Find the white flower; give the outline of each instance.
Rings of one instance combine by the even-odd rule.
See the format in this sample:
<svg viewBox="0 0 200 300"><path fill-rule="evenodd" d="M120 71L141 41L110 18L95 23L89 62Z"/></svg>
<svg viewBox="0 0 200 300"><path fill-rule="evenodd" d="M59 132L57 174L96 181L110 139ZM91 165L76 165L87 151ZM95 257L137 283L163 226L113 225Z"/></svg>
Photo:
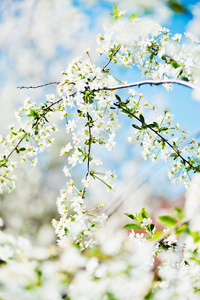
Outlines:
<svg viewBox="0 0 200 300"><path fill-rule="evenodd" d="M55 101L55 95L53 94L48 94L50 95L46 95L47 100L51 102Z"/></svg>
<svg viewBox="0 0 200 300"><path fill-rule="evenodd" d="M152 219L150 218L146 219L148 218L143 218L141 225L144 226L146 226L152 223Z"/></svg>
<svg viewBox="0 0 200 300"><path fill-rule="evenodd" d="M71 150L73 149L73 148L70 142L68 142L65 147L63 147L60 151L60 156L61 156L66 153L67 153Z"/></svg>
<svg viewBox="0 0 200 300"><path fill-rule="evenodd" d="M163 162L167 162L170 158L170 155L168 150L162 150L161 153L161 159L165 161Z"/></svg>
<svg viewBox="0 0 200 300"><path fill-rule="evenodd" d="M101 159L102 158L93 158L92 161L92 163L96 166L102 165L103 163Z"/></svg>
<svg viewBox="0 0 200 300"><path fill-rule="evenodd" d="M63 169L64 175L67 177L71 177L70 170L71 169L69 169L65 166Z"/></svg>
<svg viewBox="0 0 200 300"><path fill-rule="evenodd" d="M182 35L183 34L180 34L176 33L172 38L172 40L179 42L180 42Z"/></svg>
<svg viewBox="0 0 200 300"><path fill-rule="evenodd" d="M128 141L129 143L133 142L133 138L132 137L128 137Z"/></svg>
<svg viewBox="0 0 200 300"><path fill-rule="evenodd" d="M67 125L66 126L66 132L69 133L69 131L73 131L76 127L76 123L74 119L73 120L69 120Z"/></svg>

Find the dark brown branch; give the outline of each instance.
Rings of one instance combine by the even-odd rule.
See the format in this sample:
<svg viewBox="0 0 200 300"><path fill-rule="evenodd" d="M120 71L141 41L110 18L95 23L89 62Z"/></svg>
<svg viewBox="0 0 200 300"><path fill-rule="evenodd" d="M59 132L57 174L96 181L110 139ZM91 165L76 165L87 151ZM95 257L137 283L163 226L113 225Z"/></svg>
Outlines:
<svg viewBox="0 0 200 300"><path fill-rule="evenodd" d="M51 108L51 107L60 102L64 99L62 98L59 99L55 101L45 108L43 110L43 114ZM74 96L75 93L74 93L71 95L69 96Z"/></svg>
<svg viewBox="0 0 200 300"><path fill-rule="evenodd" d="M32 89L39 88L50 85L54 85L55 83L57 85L61 82L52 82L48 83L36 86L19 86L16 88L21 89L29 89L34 88Z"/></svg>
<svg viewBox="0 0 200 300"><path fill-rule="evenodd" d="M90 170L90 161L91 145L92 140L91 127L92 129L91 125L88 125L89 137L88 144L89 142L88 146L87 161L87 174L86 172L85 180L87 180ZM81 197L84 198L86 188L84 185L81 195ZM88 123L89 121L89 115L88 117Z"/></svg>
<svg viewBox="0 0 200 300"><path fill-rule="evenodd" d="M19 141L17 144L8 155L6 158L7 161L11 155L12 155L14 151L16 151L19 146L24 139L26 135L24 135ZM2 163L0 166L0 168L5 166L6 164L7 163Z"/></svg>
<svg viewBox="0 0 200 300"><path fill-rule="evenodd" d="M17 150L18 147L24 139L25 138L25 134L24 137L22 137L14 148L9 154L7 157L8 160L9 158L13 153L16 149ZM1 166L0 165L0 167L1 167Z"/></svg>
<svg viewBox="0 0 200 300"><path fill-rule="evenodd" d="M172 79L168 79L166 80L146 80L132 83L121 85L110 87L103 87L98 89L97 91L104 90L117 90L122 89L129 88L137 86L139 87L143 85L153 85L170 84L172 83L188 87L192 89L193 89L197 88L192 84L188 82L181 80Z"/></svg>
<svg viewBox="0 0 200 300"><path fill-rule="evenodd" d="M89 125L88 127L89 131L89 139L88 152L87 156L88 154L87 161L87 172L85 178L85 180L87 180L90 170L90 159L91 145L92 137L91 130L92 126ZM109 59L107 63L102 67L101 72L104 72L106 68L110 63L112 60L112 59L117 53L119 51L120 47L118 47L118 48L114 53L112 58L110 59ZM85 190L86 192L86 188L84 185L81 195L81 197L84 198ZM92 80L93 82L96 78L96 75ZM89 123L89 116L87 113L87 117ZM87 103L87 100L86 101Z"/></svg>
<svg viewBox="0 0 200 300"><path fill-rule="evenodd" d="M8 155L6 158L7 161L13 153L14 153L25 138L26 137L26 133L24 136L25 137L23 137L19 140L17 144ZM42 112L41 116L45 114L45 112L49 110L51 107L60 102L64 99L62 98L59 99L52 103L50 105L43 109L43 114ZM33 128L35 128L38 124L39 120L34 124ZM6 165L4 164L6 163L2 163L0 166L0 168ZM75 93L74 93L70 96L74 96Z"/></svg>
<svg viewBox="0 0 200 300"><path fill-rule="evenodd" d="M51 111L51 107L60 102L64 99L62 98L59 99L52 103L48 106L42 110L41 114L40 112L40 117L43 117L50 109ZM39 123L40 119L39 117L33 125L32 128L38 127L37 126Z"/></svg>
<svg viewBox="0 0 200 300"><path fill-rule="evenodd" d="M156 135L160 137L162 141L168 145L176 154L177 156L181 158L181 160L185 163L183 164L187 163L193 170L196 170L195 166L194 166L186 159L180 154L179 150L174 147L173 146L173 145L168 142L160 133L153 128L151 127L146 127L150 130L153 131ZM133 116L136 120L137 119L140 123L141 121L136 115L125 108L121 107L120 104L114 103L115 107L116 106L129 115Z"/></svg>

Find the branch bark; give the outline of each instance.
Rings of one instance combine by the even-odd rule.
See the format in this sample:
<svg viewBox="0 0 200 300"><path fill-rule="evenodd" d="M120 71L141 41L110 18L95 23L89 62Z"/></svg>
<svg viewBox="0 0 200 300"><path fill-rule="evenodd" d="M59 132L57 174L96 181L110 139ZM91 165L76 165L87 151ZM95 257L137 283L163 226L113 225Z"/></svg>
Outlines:
<svg viewBox="0 0 200 300"><path fill-rule="evenodd" d="M163 142L167 144L176 154L177 156L181 158L182 161L186 164L186 163L194 170L196 170L195 166L194 166L186 159L181 155L179 150L174 147L173 146L173 145L168 142L160 133L153 128L149 127L148 128L148 129L155 133L155 134L161 138ZM114 104L115 106L119 108L123 111L129 115L133 116L136 119L140 122L142 121L133 113L132 113L125 108L120 106L119 104L115 103Z"/></svg>
<svg viewBox="0 0 200 300"><path fill-rule="evenodd" d="M192 84L188 82L181 80L172 79L169 79L165 80L148 80L140 81L132 83L110 87L103 87L98 89L97 91L104 90L112 90L110 91L122 89L129 88L137 86L139 87L143 85L153 85L170 84L177 84L183 86L185 86L192 89L196 89L195 85Z"/></svg>
<svg viewBox="0 0 200 300"><path fill-rule="evenodd" d="M16 88L21 89L30 89L33 88L31 89L40 88L46 86L56 84L57 85L61 82L49 82L51 83L46 83L41 85L33 86L19 86Z"/></svg>

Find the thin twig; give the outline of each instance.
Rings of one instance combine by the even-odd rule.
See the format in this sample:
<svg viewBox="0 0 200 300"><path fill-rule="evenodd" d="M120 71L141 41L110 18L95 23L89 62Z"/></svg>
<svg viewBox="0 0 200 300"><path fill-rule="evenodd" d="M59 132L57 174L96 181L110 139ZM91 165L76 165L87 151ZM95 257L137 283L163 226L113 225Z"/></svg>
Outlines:
<svg viewBox="0 0 200 300"><path fill-rule="evenodd" d="M115 56L120 49L120 46L119 46L114 53L112 57L112 58L110 58L106 64L105 64L101 70L103 73L108 65L109 65L113 58Z"/></svg>
<svg viewBox="0 0 200 300"><path fill-rule="evenodd" d="M18 147L24 139L25 138L25 134L24 137L22 137L14 148L9 154L7 157L8 160L9 158L12 154Z"/></svg>
<svg viewBox="0 0 200 300"><path fill-rule="evenodd" d="M34 88L32 89L39 88L46 86L56 84L57 85L61 82L51 82L49 83L48 83L36 86L19 86L16 88L21 89L29 89Z"/></svg>
<svg viewBox="0 0 200 300"><path fill-rule="evenodd" d="M42 117L46 114L45 113L49 111L51 107L60 102L64 99L62 98L61 98L57 100L52 103L48 106L44 108L43 109L41 113L40 112L40 117ZM38 124L40 120L40 119L39 117L33 125L32 128L35 128Z"/></svg>
<svg viewBox="0 0 200 300"><path fill-rule="evenodd" d="M55 101L45 108L43 110L43 114L51 108L51 107L60 102L64 99L62 98L59 99ZM75 92L74 93L69 96L74 96Z"/></svg>
<svg viewBox="0 0 200 300"><path fill-rule="evenodd" d="M85 178L85 180L87 180L90 170L90 160L91 146L92 136L91 131L91 127L92 129L91 125L88 125L89 135L88 146L87 161L87 172ZM82 198L84 198L85 190L86 190L86 186L84 185L81 195ZM89 115L88 117L88 122L89 120Z"/></svg>
<svg viewBox="0 0 200 300"><path fill-rule="evenodd" d="M24 137L23 137L19 140L17 144L7 156L6 159L7 161L14 152L15 151L16 151L18 147L22 142L25 139L26 135L25 133ZM43 114L42 112L41 116L45 114L45 112L49 110L51 107L60 102L64 99L62 98L59 99L52 103L50 105L43 109ZM38 121L34 124L33 128L35 128L38 124L39 121ZM0 166L0 168L6 165L4 164L6 163L2 163ZM74 96L75 93L74 93L70 96Z"/></svg>
<svg viewBox="0 0 200 300"><path fill-rule="evenodd" d="M17 144L8 155L6 158L7 161L11 155L12 155L15 150L17 150L18 147L24 139L26 135L24 135L19 141ZM6 165L6 163L2 163L0 166L0 168Z"/></svg>
<svg viewBox="0 0 200 300"><path fill-rule="evenodd" d="M188 164L192 169L196 170L196 168L186 159L180 154L179 150L178 150L171 144L157 131L154 128L150 127L146 127L149 129L155 133L155 134L161 138L163 142L167 144L177 155L178 156L180 157L183 162ZM140 122L142 121L133 113L129 111L121 106L119 105L121 104L114 103L114 105L121 109L123 111L132 116Z"/></svg>
<svg viewBox="0 0 200 300"><path fill-rule="evenodd" d="M186 219L184 220L179 221L179 222L169 229L159 237L153 241L153 242L157 244L158 243L162 242L165 238L177 229L183 225L188 223L191 221Z"/></svg>
<svg viewBox="0 0 200 300"><path fill-rule="evenodd" d="M196 89L195 85L192 84L188 82L181 80L172 79L168 79L166 80L148 80L140 81L132 83L121 85L110 87L102 87L95 91L106 90L117 90L121 89L130 88L136 86L141 87L139 86L146 85L153 85L170 84L172 83L188 87L192 89Z"/></svg>
<svg viewBox="0 0 200 300"><path fill-rule="evenodd" d="M89 133L89 139L88 152L87 156L88 154L87 161L87 172L85 178L85 180L87 180L90 170L90 160L91 144L92 137L91 130L92 126L88 125ZM112 60L113 59L109 59L107 63L102 67L101 72L104 72L106 67L109 65ZM82 191L81 196L83 199L86 190L86 186L84 186ZM112 58L116 55L120 48L119 46L118 48L114 53ZM87 117L89 123L89 116L87 113ZM95 77L92 80L93 82L96 78L96 76L93 76ZM86 102L87 104L87 99Z"/></svg>

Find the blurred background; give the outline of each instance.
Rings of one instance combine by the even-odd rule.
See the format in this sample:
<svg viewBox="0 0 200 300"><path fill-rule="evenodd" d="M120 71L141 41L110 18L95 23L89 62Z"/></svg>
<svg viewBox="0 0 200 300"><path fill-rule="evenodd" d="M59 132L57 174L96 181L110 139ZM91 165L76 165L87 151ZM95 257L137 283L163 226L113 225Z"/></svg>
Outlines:
<svg viewBox="0 0 200 300"><path fill-rule="evenodd" d="M98 63L98 57L95 52L96 46L96 35L103 32L103 24L109 17L114 1L121 9L129 14L136 13L145 18L152 18L163 26L169 28L173 34L190 31L200 37L200 2L196 1L162 0L109 0L105 1L95 0L2 0L0 6L0 99L1 103L0 116L1 135L6 135L8 125L14 122L14 113L23 103L28 96L34 101L40 103L45 101L45 94L56 93L56 86L50 86L39 89L17 89L17 86L34 86L60 80L62 72L73 57L78 56L84 56L86 48L92 48L91 56L94 63ZM54 144L46 153L40 155L38 165L34 168L24 164L22 167L18 167L18 181L17 188L10 194L0 195L0 216L4 221L4 229L13 234L31 238L33 243L47 245L55 241L55 235L51 223L51 218L58 218L56 210L56 199L59 194L59 189L65 187L65 180L62 170L67 158L59 155L60 148L65 145L68 140L65 130L65 123L59 120L59 115L57 120L59 128ZM105 188L101 183L97 183L94 190L90 190L88 204L105 202L108 214L116 210L115 217L117 221L123 212L136 212L143 206L147 206L152 215L156 205L160 212L169 208L172 202L182 206L184 199L184 186L172 186L167 177L167 166L160 162L152 165L151 161L143 161L138 145L127 143L127 138L131 133L131 125L121 118L122 128L118 134L118 144L115 151L104 155L104 168L115 170L118 177L115 191L107 193ZM170 108L175 116L175 121L185 128L189 129L192 137L199 137L199 122L200 104L191 98L191 92L186 88L176 86L169 92L160 87L143 87L139 90L144 93L149 100ZM131 82L141 79L140 73L135 69L126 70L119 67L116 71L116 77ZM74 175L79 181L85 176L76 169ZM120 218L120 222L124 224L128 220Z"/></svg>

